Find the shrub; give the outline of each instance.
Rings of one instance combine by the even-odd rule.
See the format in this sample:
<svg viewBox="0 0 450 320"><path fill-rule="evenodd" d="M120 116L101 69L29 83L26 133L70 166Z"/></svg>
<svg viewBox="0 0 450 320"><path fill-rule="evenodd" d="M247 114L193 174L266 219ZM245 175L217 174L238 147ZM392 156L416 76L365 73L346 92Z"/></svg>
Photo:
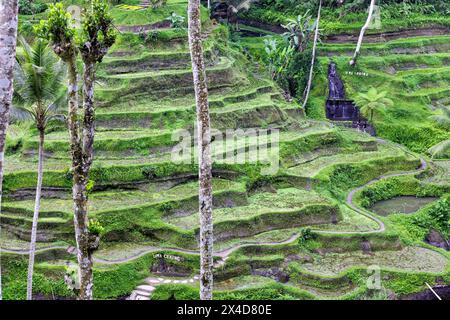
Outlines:
<svg viewBox="0 0 450 320"><path fill-rule="evenodd" d="M98 220L94 219L90 219L89 222L88 227L89 233L96 235L101 235L105 230Z"/></svg>
<svg viewBox="0 0 450 320"><path fill-rule="evenodd" d="M181 29L185 27L185 17L182 16L175 13L176 12L171 12L173 13L168 17L167 16L166 20L170 21L172 28L179 29Z"/></svg>
<svg viewBox="0 0 450 320"><path fill-rule="evenodd" d="M302 228L300 232L300 235L298 239L299 244L301 245L305 244L308 240L313 240L317 238L317 234L316 234L309 228Z"/></svg>
<svg viewBox="0 0 450 320"><path fill-rule="evenodd" d="M48 8L47 4L39 1L34 0L19 0L19 13L25 15L30 15L37 14L43 12Z"/></svg>
<svg viewBox="0 0 450 320"><path fill-rule="evenodd" d="M444 229L444 230L449 228L450 210L450 203L449 199L441 199L432 206L428 212L428 213L433 220L437 223L440 228Z"/></svg>
<svg viewBox="0 0 450 320"><path fill-rule="evenodd" d="M145 167L147 168L143 168L142 173L147 179L152 179L156 177L157 177L156 168L150 167Z"/></svg>

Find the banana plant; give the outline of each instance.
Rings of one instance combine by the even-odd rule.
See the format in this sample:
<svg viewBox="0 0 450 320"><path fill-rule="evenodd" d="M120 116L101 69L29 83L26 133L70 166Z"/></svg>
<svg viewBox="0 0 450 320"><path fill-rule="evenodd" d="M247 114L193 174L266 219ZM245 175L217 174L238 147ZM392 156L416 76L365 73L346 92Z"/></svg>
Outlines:
<svg viewBox="0 0 450 320"><path fill-rule="evenodd" d="M299 15L294 19L288 19L288 23L281 26L287 30L287 31L282 34L283 38L290 44L290 46L301 52L305 50L307 46L307 43L310 39L315 29L316 29L317 21L311 22L311 17L308 9L303 15Z"/></svg>

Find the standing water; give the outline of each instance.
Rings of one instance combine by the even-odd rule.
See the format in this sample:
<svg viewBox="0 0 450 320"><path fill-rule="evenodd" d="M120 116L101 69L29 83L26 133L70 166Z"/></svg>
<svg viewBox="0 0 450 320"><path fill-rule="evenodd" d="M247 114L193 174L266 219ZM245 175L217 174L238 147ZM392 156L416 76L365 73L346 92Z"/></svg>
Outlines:
<svg viewBox="0 0 450 320"><path fill-rule="evenodd" d="M400 196L390 199L377 202L370 208L370 210L380 215L385 216L395 213L400 213L409 214L413 213L417 211L421 208L430 203L439 199L435 197L424 197L420 198L413 196Z"/></svg>

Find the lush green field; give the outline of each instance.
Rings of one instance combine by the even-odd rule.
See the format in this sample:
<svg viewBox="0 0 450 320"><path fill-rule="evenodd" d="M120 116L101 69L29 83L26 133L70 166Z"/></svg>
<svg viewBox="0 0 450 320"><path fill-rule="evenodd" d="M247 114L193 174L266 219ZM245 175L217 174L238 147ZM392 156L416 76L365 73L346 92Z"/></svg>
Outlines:
<svg viewBox="0 0 450 320"><path fill-rule="evenodd" d="M304 111L298 99L287 99L280 85L273 80L265 62L264 34L280 39L279 35L248 26L241 28L264 36L233 33L224 25L210 22L206 8L202 8L203 41L207 72L212 132L234 130L232 144L213 150L214 257L215 299L380 299L397 298L427 290L425 283L450 285L450 254L424 240L433 229L445 239L449 236L449 161L428 159L426 149L450 137L448 129L439 126L429 117L440 113L438 106L448 104L450 60L450 35L403 37L392 41L364 43L357 67L347 65L355 43L324 41L318 48L317 65L309 103ZM199 230L197 164L190 152L179 158L183 163L173 161L173 148L180 140L174 133L181 129L193 138L196 118L190 56L186 28L156 27L144 33L139 27L162 24L172 12L186 17L187 0L171 0L157 8L141 8L139 0L126 0L110 9L120 31L116 42L97 70L95 157L89 180L89 216L98 220L104 228L99 250L94 253L94 296L98 299L116 299L128 297L139 290L138 286L158 278L150 299L199 299L198 281L195 277L199 271L198 238ZM67 130L63 122L50 122L45 141L44 186L38 229L37 260L33 292L48 298L75 297L63 282L64 274L77 258L66 250L74 244L71 190L72 178ZM27 256L33 212L37 162L38 133L31 123L15 121L8 128L1 224L2 266L4 297L8 299L25 299ZM372 87L385 92L395 105L375 114L373 123L378 135L374 137L325 119L325 104L328 93L327 68L331 61L336 63L350 100ZM407 19L392 16L383 23L382 32L450 25L446 15L412 12ZM357 11L338 19L338 10L324 8L323 35L357 33L365 19L365 13ZM434 201L409 214L393 213L382 217L370 210L375 203L401 196L436 197ZM252 8L241 17L278 25L297 15L297 10L273 10L259 6ZM277 142L271 141L271 151L255 160L247 155L265 143L255 136L246 135L250 129L279 129ZM33 38L31 26L47 16L45 12L20 16L21 33L29 39ZM368 288L368 267L378 265L382 274L381 289ZM279 168L271 176L262 173L275 163ZM245 153L246 163L236 163L237 155ZM67 4L83 5L85 1L62 1Z"/></svg>

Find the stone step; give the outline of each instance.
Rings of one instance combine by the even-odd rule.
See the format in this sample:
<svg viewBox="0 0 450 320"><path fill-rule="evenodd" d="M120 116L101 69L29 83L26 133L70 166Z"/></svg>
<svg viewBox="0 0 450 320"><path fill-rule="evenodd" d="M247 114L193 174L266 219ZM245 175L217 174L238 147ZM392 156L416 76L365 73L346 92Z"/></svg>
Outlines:
<svg viewBox="0 0 450 320"><path fill-rule="evenodd" d="M133 291L127 299L128 300L136 300L136 296L137 296Z"/></svg>
<svg viewBox="0 0 450 320"><path fill-rule="evenodd" d="M135 296L139 296L140 294L140 296L149 297L151 296L151 292L144 291L136 289L137 290L132 291L137 295Z"/></svg>
<svg viewBox="0 0 450 320"><path fill-rule="evenodd" d="M196 275L192 278L188 279L174 279L154 278L150 277L144 280L144 284L139 285L134 289L130 295L127 300L149 300L152 293L156 288L157 285L162 284L183 284L194 283L200 279L200 275Z"/></svg>
<svg viewBox="0 0 450 320"><path fill-rule="evenodd" d="M150 285L140 285L135 289L142 291L151 293L152 292L155 290L155 287Z"/></svg>
<svg viewBox="0 0 450 320"><path fill-rule="evenodd" d="M144 281L147 283L151 285L153 285L161 283L161 281L157 279L153 278L148 278Z"/></svg>

